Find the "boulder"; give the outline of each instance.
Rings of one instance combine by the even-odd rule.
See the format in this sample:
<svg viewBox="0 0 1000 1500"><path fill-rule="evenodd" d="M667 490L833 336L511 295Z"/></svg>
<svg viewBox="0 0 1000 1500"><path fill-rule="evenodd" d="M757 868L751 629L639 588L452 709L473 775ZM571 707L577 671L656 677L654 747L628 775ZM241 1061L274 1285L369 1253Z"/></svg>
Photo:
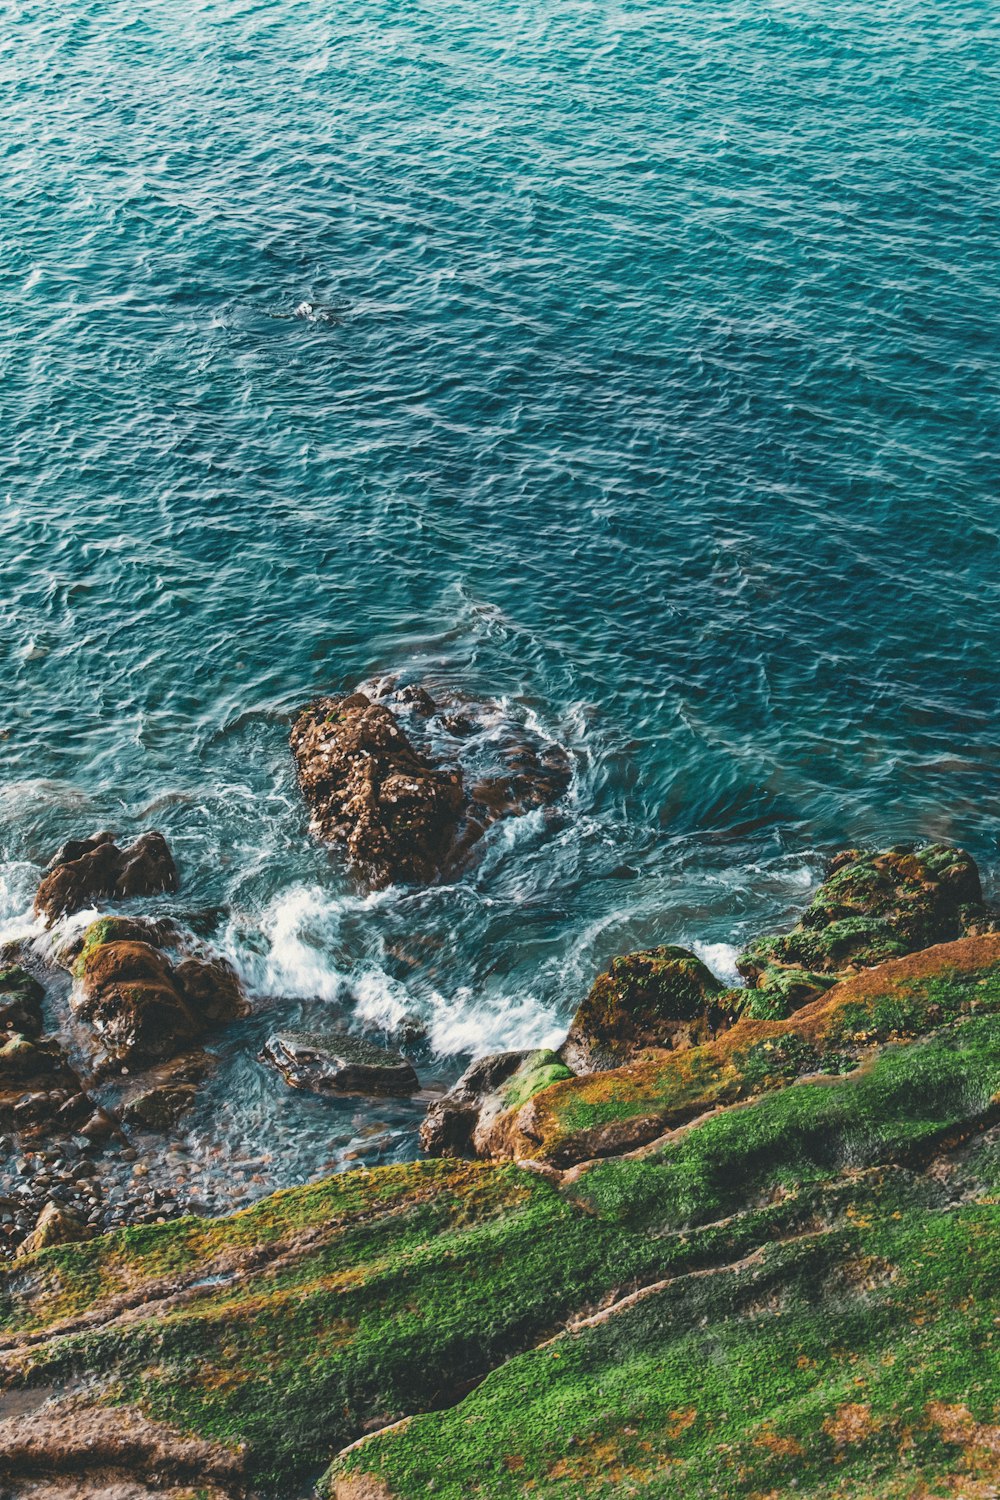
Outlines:
<svg viewBox="0 0 1000 1500"><path fill-rule="evenodd" d="M616 957L596 981L574 1016L567 1038L560 1051L561 1058L578 1074L617 1068L648 1048L686 1048L706 1042L733 1024L743 1006L742 992L727 989L695 955L677 946L662 946Z"/></svg>
<svg viewBox="0 0 1000 1500"><path fill-rule="evenodd" d="M501 704L461 705L463 712L445 712L422 686L407 686L372 697L365 693L319 699L300 714L290 734L300 785L312 812L311 827L322 838L344 844L354 870L374 888L396 882L429 883L463 864L472 848L493 823L549 805L565 792L571 780L571 760L561 746L539 740L524 726L506 718ZM477 748L461 752L470 761L468 778L460 767L440 768L428 755L434 732L439 745L442 730L454 740L477 740ZM498 775L480 763L484 746L504 768Z"/></svg>
<svg viewBox="0 0 1000 1500"><path fill-rule="evenodd" d="M493 1054L477 1060L471 1065L448 1093L430 1107L420 1129L420 1143L427 1155L445 1157L473 1155L489 1156L495 1152L495 1124L509 1112L517 1110L537 1093L551 1084L575 1076L553 1051L541 1049Z"/></svg>
<svg viewBox="0 0 1000 1500"><path fill-rule="evenodd" d="M822 992L831 980L934 945L996 930L996 914L984 904L976 862L963 850L945 845L933 845L916 852L901 848L875 853L854 849L843 850L830 863L826 877L799 922L788 934L757 939L739 958L738 967L752 988L767 994L749 999L751 1013L770 1018L786 1016Z"/></svg>
<svg viewBox="0 0 1000 1500"><path fill-rule="evenodd" d="M358 692L345 698L322 698L301 712L292 729L291 742L301 788L312 811L311 828L324 838L345 843L351 864L374 888L400 882L426 883L437 879L447 865L465 803L461 773L437 769L413 747L393 712Z"/></svg>
<svg viewBox="0 0 1000 1500"><path fill-rule="evenodd" d="M94 1230L81 1221L76 1215L62 1205L50 1200L43 1208L32 1231L19 1247L17 1258L21 1259L49 1247L83 1241L93 1237Z"/></svg>
<svg viewBox="0 0 1000 1500"><path fill-rule="evenodd" d="M349 1033L331 1030L323 1032L288 1032L275 1034L265 1042L260 1058L275 1067L290 1086L318 1093L389 1095L408 1095L420 1086L413 1067L401 1054L381 1048Z"/></svg>
<svg viewBox="0 0 1000 1500"><path fill-rule="evenodd" d="M60 1042L53 1038L35 1038L13 1031L0 1041L0 1128L11 1128L26 1136L33 1136L52 1127L71 1128L92 1113L93 1105L85 1093L80 1079Z"/></svg>
<svg viewBox="0 0 1000 1500"><path fill-rule="evenodd" d="M244 1014L246 1006L236 973L224 959L187 956L177 961L150 942L115 936L121 929L118 919L100 919L88 928L72 972L76 981L70 1003L76 1015L94 1026L110 1059L115 1062L149 1062L169 1058L201 1038L209 1028Z"/></svg>
<svg viewBox="0 0 1000 1500"><path fill-rule="evenodd" d="M125 849L119 848L110 832L104 831L84 840L70 841L60 849L38 888L34 905L36 913L45 917L49 923L106 899L122 899L178 890L178 876L174 861L163 835L157 832L146 833Z"/></svg>

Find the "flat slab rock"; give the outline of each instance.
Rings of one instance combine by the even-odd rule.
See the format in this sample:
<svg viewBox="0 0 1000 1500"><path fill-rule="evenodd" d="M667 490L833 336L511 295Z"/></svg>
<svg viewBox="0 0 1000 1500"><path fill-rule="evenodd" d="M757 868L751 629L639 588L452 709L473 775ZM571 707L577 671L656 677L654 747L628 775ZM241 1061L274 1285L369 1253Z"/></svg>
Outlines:
<svg viewBox="0 0 1000 1500"><path fill-rule="evenodd" d="M402 1055L345 1032L284 1032L273 1035L265 1044L260 1055L261 1060L276 1068L290 1086L318 1093L393 1095L408 1095L420 1087L414 1068Z"/></svg>

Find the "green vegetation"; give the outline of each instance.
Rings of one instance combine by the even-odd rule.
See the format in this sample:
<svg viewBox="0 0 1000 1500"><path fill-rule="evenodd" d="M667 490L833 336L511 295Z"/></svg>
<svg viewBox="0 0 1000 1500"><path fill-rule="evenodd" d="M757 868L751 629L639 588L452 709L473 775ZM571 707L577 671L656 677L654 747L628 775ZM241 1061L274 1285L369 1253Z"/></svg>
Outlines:
<svg viewBox="0 0 1000 1500"><path fill-rule="evenodd" d="M348 1174L276 1195L225 1221L182 1220L43 1251L11 1268L0 1282L0 1374L5 1388L85 1383L91 1401L137 1407L148 1417L231 1450L246 1444L248 1479L263 1495L283 1500L336 1459L325 1487L340 1500L387 1493L401 1500L531 1497L720 1496L984 1496L999 1477L996 1421L1000 1181L1000 937L964 941L834 986L783 1021L745 1017L715 1040L587 1079L570 1078L552 1054L536 1054L508 1084L511 1114L557 1124L561 1135L651 1117L655 1134L672 1110L680 1127L642 1151L559 1177L508 1164L432 1161ZM334 1458L367 1430L413 1418Z"/></svg>

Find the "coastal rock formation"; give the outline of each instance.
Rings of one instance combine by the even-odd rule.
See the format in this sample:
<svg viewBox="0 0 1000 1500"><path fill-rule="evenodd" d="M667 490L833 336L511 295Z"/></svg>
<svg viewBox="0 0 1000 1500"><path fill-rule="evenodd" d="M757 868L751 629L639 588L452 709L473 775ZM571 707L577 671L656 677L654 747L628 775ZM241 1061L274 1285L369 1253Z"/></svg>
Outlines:
<svg viewBox="0 0 1000 1500"><path fill-rule="evenodd" d="M738 959L738 968L751 986L762 993L751 1002L751 1013L774 1019L788 1014L827 987L831 975L844 975L935 944L995 930L997 915L984 904L977 866L964 850L935 844L916 852L899 848L876 854L854 849L843 851L832 860L826 878L795 928L786 935L757 939Z"/></svg>
<svg viewBox="0 0 1000 1500"><path fill-rule="evenodd" d="M575 1014L560 1055L577 1073L588 1073L621 1066L646 1048L687 1048L709 1040L733 1024L742 1006L742 992L727 989L694 954L677 946L662 946L617 957L597 980Z"/></svg>
<svg viewBox="0 0 1000 1500"><path fill-rule="evenodd" d="M439 770L414 749L392 711L358 693L342 698L324 698L311 705L298 717L290 735L301 787L312 811L311 828L324 838L344 842L353 867L375 888L398 881L424 883L435 880L443 870L455 841L464 803L461 774Z"/></svg>
<svg viewBox="0 0 1000 1500"><path fill-rule="evenodd" d="M574 1074L553 1051L516 1051L490 1055L474 1061L448 1093L430 1107L420 1129L420 1145L429 1155L455 1157L473 1154L489 1155L494 1124L501 1116L525 1103L538 1091Z"/></svg>
<svg viewBox="0 0 1000 1500"><path fill-rule="evenodd" d="M354 871L373 888L394 882L427 884L457 869L491 824L550 804L565 792L572 774L569 759L562 747L541 742L509 723L493 729L494 749L503 769L469 778L458 765L443 769L412 737L419 732L426 739L431 725L454 743L468 740L480 730L473 705L463 703L461 713L439 708L425 688L408 686L379 699L362 692L319 699L300 713L289 736L302 791L311 811L311 829L324 839L344 845ZM412 733L405 730L400 715L406 715Z"/></svg>
<svg viewBox="0 0 1000 1500"><path fill-rule="evenodd" d="M347 1032L333 1030L324 1032L283 1032L269 1038L261 1052L261 1059L274 1067L290 1086L316 1093L404 1095L414 1092L420 1085L413 1067L401 1054L381 1048Z"/></svg>
<svg viewBox="0 0 1000 1500"><path fill-rule="evenodd" d="M49 923L107 899L124 899L178 890L178 877L175 863L163 835L155 831L141 835L129 848L119 848L112 833L104 831L83 840L67 842L58 852L38 888L34 905L36 913L45 917Z"/></svg>
<svg viewBox="0 0 1000 1500"><path fill-rule="evenodd" d="M0 1035L0 1129L12 1129L29 1139L48 1129L55 1123L67 1128L84 1121L94 1108L61 1043L57 1039L11 1031Z"/></svg>
<svg viewBox="0 0 1000 1500"><path fill-rule="evenodd" d="M123 935L137 930L127 919L103 918L88 927L72 971L76 982L70 1001L75 1014L93 1026L109 1059L114 1062L151 1062L170 1057L203 1036L209 1028L244 1014L246 1007L239 982L229 963L219 957L203 958L187 955L177 960L162 949L137 938Z"/></svg>
<svg viewBox="0 0 1000 1500"><path fill-rule="evenodd" d="M1000 1262L1000 935L943 944L852 976L783 1022L745 1018L715 1040L606 1073L552 1082L520 1106L560 1117L566 1134L655 1112L669 1128L645 1146L560 1171L543 1150L533 1163L426 1161L348 1173L270 1197L229 1219L178 1220L25 1256L0 1276L0 1467L6 1479L95 1475L102 1464L137 1484L191 1482L273 1499L305 1491L329 1463L319 1491L334 1500L537 1496L698 1495L989 1496L998 1475L996 1285ZM4 1401L29 1405L4 1422Z"/></svg>

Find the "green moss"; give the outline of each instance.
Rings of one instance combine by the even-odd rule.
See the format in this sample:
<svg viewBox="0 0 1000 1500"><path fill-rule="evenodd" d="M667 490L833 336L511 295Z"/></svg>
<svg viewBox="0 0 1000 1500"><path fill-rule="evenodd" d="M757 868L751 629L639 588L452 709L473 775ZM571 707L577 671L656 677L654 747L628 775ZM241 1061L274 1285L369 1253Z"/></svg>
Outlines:
<svg viewBox="0 0 1000 1500"><path fill-rule="evenodd" d="M836 983L837 976L833 974L821 974L798 968L783 968L768 965L758 979L756 987L746 991L743 1013L753 1018L769 1020L785 1019L798 1009Z"/></svg>
<svg viewBox="0 0 1000 1500"><path fill-rule="evenodd" d="M564 1335L551 1345L512 1360L451 1411L419 1417L402 1430L373 1438L334 1467L328 1486L341 1474L373 1473L401 1500L415 1500L432 1492L442 1500L544 1496L650 1496L657 1500L689 1500L695 1496L864 1496L992 1492L998 1359L995 1286L1000 1266L1000 1209L977 1205L955 1213L918 1211L880 1216L826 1236L765 1249L757 1263L701 1278L684 1278L599 1325Z"/></svg>
<svg viewBox="0 0 1000 1500"><path fill-rule="evenodd" d="M908 1047L887 1049L871 1066L834 1082L812 1081L779 1090L739 1109L720 1112L639 1165L615 1160L598 1165L586 1177L588 1196L598 1210L619 1216L626 1202L634 1201L643 1214L676 1228L719 1217L783 1184L815 1170L828 1174L890 1160L907 1160L965 1123L983 1116L1000 1088L1000 1022L992 1017L963 1021L947 1033Z"/></svg>
<svg viewBox="0 0 1000 1500"><path fill-rule="evenodd" d="M556 1053L543 1048L525 1060L504 1086L502 1092L504 1110L517 1110L538 1092L552 1084L575 1076L570 1068L561 1062Z"/></svg>

